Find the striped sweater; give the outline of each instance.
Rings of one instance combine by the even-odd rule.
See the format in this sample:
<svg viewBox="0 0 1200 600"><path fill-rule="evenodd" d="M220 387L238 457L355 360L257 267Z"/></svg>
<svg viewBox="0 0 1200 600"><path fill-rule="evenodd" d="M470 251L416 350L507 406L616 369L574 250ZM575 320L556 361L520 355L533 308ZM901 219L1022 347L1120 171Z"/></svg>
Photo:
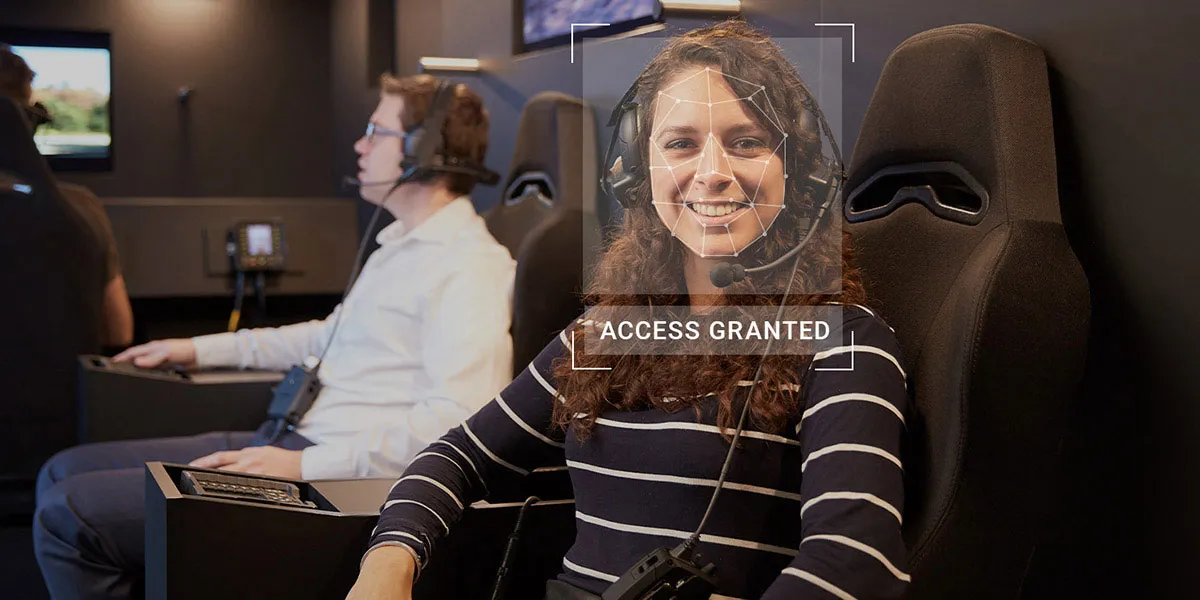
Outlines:
<svg viewBox="0 0 1200 600"><path fill-rule="evenodd" d="M896 336L883 321L863 307L846 306L841 344L819 353L803 375L804 406L782 433L774 434L746 429L716 506L697 547L706 562L716 563L719 586L714 598L815 599L900 598L908 580L902 536L903 486L900 450L908 397ZM424 566L438 540L447 534L467 505L486 496L489 488L507 484L536 468L567 464L576 498L577 539L564 558L559 579L598 594L641 557L658 546L673 547L695 530L707 506L728 447L716 425L716 401L701 403L699 420L695 411L609 411L598 419L592 437L581 443L551 426L552 404L558 396L551 368L554 359L569 352L565 335L560 335L495 399L416 457L395 485L383 509L370 548L401 543L414 551Z"/></svg>

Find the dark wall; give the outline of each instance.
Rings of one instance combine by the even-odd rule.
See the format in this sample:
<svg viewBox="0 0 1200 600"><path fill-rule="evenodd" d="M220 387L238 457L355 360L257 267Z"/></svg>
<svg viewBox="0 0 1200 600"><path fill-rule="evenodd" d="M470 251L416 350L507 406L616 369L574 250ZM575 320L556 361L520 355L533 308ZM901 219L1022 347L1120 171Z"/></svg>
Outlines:
<svg viewBox="0 0 1200 600"><path fill-rule="evenodd" d="M378 62L370 59L372 51L389 50L394 53L396 45L394 40L381 49L378 43L372 45L371 7L379 3L375 0L332 0L330 25L332 53L333 157L334 173L340 178L358 173L357 158L352 146L360 137L378 101ZM364 230L375 207L363 201L358 201L359 232ZM358 189L339 184L337 194L349 198L358 198ZM374 232L392 220L385 210Z"/></svg>
<svg viewBox="0 0 1200 600"><path fill-rule="evenodd" d="M72 174L62 178L85 185L101 196L330 196L335 181L330 156L332 137L330 0L257 0L250 2L223 0L39 0L3 2L0 25L33 28L96 30L111 32L112 46L114 171L102 174ZM195 90L186 106L176 100L179 87L188 85Z"/></svg>
<svg viewBox="0 0 1200 600"><path fill-rule="evenodd" d="M926 0L903 2L868 0L742 0L746 19L777 36L834 36L844 38L843 147L848 158L881 69L891 50L910 35L942 25L977 22L1002 28L1032 40L1045 48L1051 69L1063 217L1070 239L1088 274L1093 294L1094 323L1087 375L1063 452L1069 465L1060 502L1064 516L1049 531L1031 571L1027 593L1071 597L1114 597L1123 582L1142 579L1170 594L1176 581L1165 574L1200 556L1200 521L1191 507L1200 506L1200 369L1195 368L1200 322L1194 307L1200 299L1200 245L1193 230L1199 220L1200 148L1195 107L1200 105L1200 50L1194 40L1200 5L1182 0L1131 3L1114 0L1010 0ZM414 72L419 55L478 57L489 61L489 73L455 78L481 91L492 114L490 168L507 170L521 104L543 88L582 96L582 68L570 63L566 47L513 58L512 2L399 0L399 66L402 73ZM667 31L648 35L661 36L696 26L705 19L669 16ZM815 28L815 22L855 22L855 61L850 63L850 30ZM475 195L477 206L494 204L500 190L484 189ZM1154 497L1168 508L1142 513L1144 499Z"/></svg>

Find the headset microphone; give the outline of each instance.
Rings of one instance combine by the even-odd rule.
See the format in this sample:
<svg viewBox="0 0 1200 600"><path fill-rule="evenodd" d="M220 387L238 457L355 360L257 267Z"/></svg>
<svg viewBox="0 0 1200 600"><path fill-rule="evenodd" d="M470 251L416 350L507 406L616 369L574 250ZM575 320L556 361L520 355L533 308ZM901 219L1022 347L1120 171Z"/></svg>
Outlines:
<svg viewBox="0 0 1200 600"><path fill-rule="evenodd" d="M734 263L723 262L713 266L709 273L710 281L718 288L724 288L736 282L742 281L746 275L746 270L742 265Z"/></svg>
<svg viewBox="0 0 1200 600"><path fill-rule="evenodd" d="M742 265L734 263L722 262L712 267L709 274L710 280L717 288L724 288L745 279L747 275L768 271L780 267L796 256L806 246L833 202L837 199L837 193L841 185L841 174L835 174L831 176L835 180L829 187L829 192L826 199L820 207L811 225L807 226L807 231L803 239L794 247L786 253L770 263L758 267L746 268Z"/></svg>
<svg viewBox="0 0 1200 600"><path fill-rule="evenodd" d="M397 185L404 183L403 178L382 181L370 182L363 181L353 176L344 176L341 183L343 189L370 187L388 185Z"/></svg>

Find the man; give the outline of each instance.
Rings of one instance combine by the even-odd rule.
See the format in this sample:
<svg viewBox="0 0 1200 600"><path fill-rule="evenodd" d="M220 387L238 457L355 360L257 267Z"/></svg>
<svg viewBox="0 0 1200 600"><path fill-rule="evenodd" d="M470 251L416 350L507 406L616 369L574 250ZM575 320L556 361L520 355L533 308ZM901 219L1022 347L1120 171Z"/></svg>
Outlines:
<svg viewBox="0 0 1200 600"><path fill-rule="evenodd" d="M67 450L48 461L40 473L34 535L36 553L48 586L55 598L125 598L135 591L144 565L144 461L163 460L240 472L309 479L398 475L416 453L485 404L509 381L511 372L511 291L516 266L506 250L492 238L467 197L475 182L469 175L447 174L393 186L400 175L404 136L422 124L436 88L436 80L425 75L402 79L383 77L381 98L366 135L355 143L362 182L362 198L382 206L397 218L376 237L381 247L371 255L347 298L327 319L283 327L152 342L126 351L115 358L149 368L166 362L201 367L221 365L281 369L325 353L319 373L323 388L295 431L286 430L274 440L275 423L267 423L256 432L214 433L193 437L94 444ZM488 120L479 96L463 86L455 86L444 128L444 158L481 166L486 151Z"/></svg>
<svg viewBox="0 0 1200 600"><path fill-rule="evenodd" d="M77 213L81 215L99 244L106 252L103 306L100 339L105 347L122 348L131 344L133 336L133 316L130 302L121 270L119 258L111 226L101 202L90 190L81 186L58 182L58 186L63 196ZM31 117L31 126L36 130L39 120L51 117L40 105L34 105L32 99L32 84L35 74L23 58L13 52L9 46L0 44L0 95L11 99Z"/></svg>

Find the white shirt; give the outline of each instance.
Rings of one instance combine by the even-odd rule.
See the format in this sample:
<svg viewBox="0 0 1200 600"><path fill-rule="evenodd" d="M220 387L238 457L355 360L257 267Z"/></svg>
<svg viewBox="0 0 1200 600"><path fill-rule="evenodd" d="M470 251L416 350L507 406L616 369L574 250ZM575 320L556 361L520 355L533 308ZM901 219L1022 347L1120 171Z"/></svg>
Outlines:
<svg viewBox="0 0 1200 600"><path fill-rule="evenodd" d="M326 319L282 327L238 331L195 338L198 366L236 365L240 367L285 370L311 356L320 356L337 319L342 319L319 373L323 388L297 431L317 445L302 450L302 475L305 480L399 475L418 452L479 409L512 379L511 309L515 264L507 250L492 237L466 196L455 200L409 232L399 220L382 230L376 238L381 246L369 257L348 297Z"/></svg>

